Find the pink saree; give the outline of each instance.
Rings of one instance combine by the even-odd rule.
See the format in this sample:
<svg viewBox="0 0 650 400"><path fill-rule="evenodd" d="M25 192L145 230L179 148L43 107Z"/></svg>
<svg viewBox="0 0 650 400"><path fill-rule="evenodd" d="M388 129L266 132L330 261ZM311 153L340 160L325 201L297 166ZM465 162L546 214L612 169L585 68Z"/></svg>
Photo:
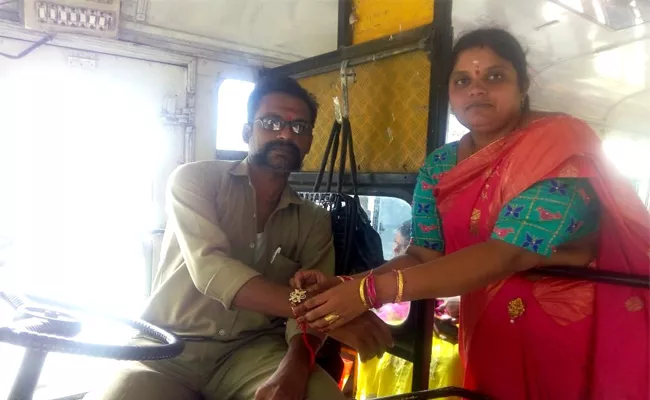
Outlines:
<svg viewBox="0 0 650 400"><path fill-rule="evenodd" d="M545 277L532 280L518 274L462 297L460 349L465 368L465 387L484 393L498 400L521 399L613 399L650 400L649 290ZM633 190L617 173L602 153L600 140L586 124L567 115L537 120L525 128L494 143L461 162L441 178L434 191L442 221L447 254L489 239L500 212L507 203L533 184L546 179L568 177L588 178L599 198L602 207L596 268L626 273L650 275L650 215Z"/></svg>

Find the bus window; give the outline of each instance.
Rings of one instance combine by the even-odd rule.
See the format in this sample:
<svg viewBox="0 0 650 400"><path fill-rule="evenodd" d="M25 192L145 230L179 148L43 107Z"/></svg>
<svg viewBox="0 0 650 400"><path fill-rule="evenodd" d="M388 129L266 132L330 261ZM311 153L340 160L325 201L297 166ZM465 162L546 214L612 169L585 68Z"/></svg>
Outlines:
<svg viewBox="0 0 650 400"><path fill-rule="evenodd" d="M466 127L461 124L454 115L450 113L448 117L448 122L446 139L446 143L457 141L464 135L470 131Z"/></svg>
<svg viewBox="0 0 650 400"><path fill-rule="evenodd" d="M248 151L248 145L243 141L242 134L242 129L248 118L247 111L247 102L251 92L254 88L254 82L232 79L226 79L221 84L218 91L217 108L217 118L216 149L224 151Z"/></svg>
<svg viewBox="0 0 650 400"><path fill-rule="evenodd" d="M399 198L379 196L360 196L360 201L362 206L367 213L371 221L373 228L379 233L382 240L384 257L387 261L403 253L410 239L410 230L411 206L405 201ZM410 303L406 302L397 304L387 304L376 311L377 315L385 322L391 325L400 325L407 319L410 308Z"/></svg>
<svg viewBox="0 0 650 400"><path fill-rule="evenodd" d="M630 180L636 189L637 193L648 209L650 209L650 168L645 160L650 149L650 140L629 138L622 135L613 134L608 138L603 141L603 150L616 166L623 175Z"/></svg>

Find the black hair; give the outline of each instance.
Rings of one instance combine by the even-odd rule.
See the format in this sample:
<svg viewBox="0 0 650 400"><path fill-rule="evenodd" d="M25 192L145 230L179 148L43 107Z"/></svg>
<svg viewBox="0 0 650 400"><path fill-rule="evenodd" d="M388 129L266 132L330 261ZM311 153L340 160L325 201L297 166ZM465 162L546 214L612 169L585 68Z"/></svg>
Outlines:
<svg viewBox="0 0 650 400"><path fill-rule="evenodd" d="M500 57L510 62L513 66L517 73L518 79L518 86L522 92L527 91L530 85L530 77L528 73L528 65L526 57L526 53L519 41L513 35L507 31L499 28L481 28L467 33L460 37L454 46L452 52L452 64L449 73L456 64L461 53L469 49L486 47L490 49ZM530 107L529 95L526 95L522 108L527 111Z"/></svg>
<svg viewBox="0 0 650 400"><path fill-rule="evenodd" d="M260 79L257 83L248 100L248 115L249 123L253 122L254 117L258 110L263 97L272 93L283 93L299 99L305 102L310 112L310 121L312 125L315 124L319 106L314 96L306 90L295 80L289 77L266 77Z"/></svg>
<svg viewBox="0 0 650 400"><path fill-rule="evenodd" d="M399 226L398 231L402 237L408 241L408 239L409 241L411 236L412 224L411 220L407 220Z"/></svg>

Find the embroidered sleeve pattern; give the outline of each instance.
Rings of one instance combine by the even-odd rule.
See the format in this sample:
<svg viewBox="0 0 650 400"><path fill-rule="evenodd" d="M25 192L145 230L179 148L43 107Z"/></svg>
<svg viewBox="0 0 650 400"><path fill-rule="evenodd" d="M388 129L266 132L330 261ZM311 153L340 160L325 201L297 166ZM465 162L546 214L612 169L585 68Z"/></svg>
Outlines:
<svg viewBox="0 0 650 400"><path fill-rule="evenodd" d="M555 248L562 244L585 236L596 231L599 225L599 213L600 207L598 199L587 179L577 178L562 178L539 182L529 188L507 204L502 210L492 234L492 239L499 239L545 256L550 256Z"/></svg>
<svg viewBox="0 0 650 400"><path fill-rule="evenodd" d="M412 235L411 244L441 252L444 252L444 239L442 233L442 223L436 205L434 194L434 189L441 176L456 165L456 159L457 143L452 143L444 146L431 153L427 158L424 166L420 169L413 197L412 212Z"/></svg>

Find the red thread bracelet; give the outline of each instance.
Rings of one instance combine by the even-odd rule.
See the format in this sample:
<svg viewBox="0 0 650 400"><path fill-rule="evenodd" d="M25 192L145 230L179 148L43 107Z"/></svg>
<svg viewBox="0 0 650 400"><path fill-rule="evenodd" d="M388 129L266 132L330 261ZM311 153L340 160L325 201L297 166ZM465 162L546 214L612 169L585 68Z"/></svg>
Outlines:
<svg viewBox="0 0 650 400"><path fill-rule="evenodd" d="M298 327L301 331L302 340L309 353L309 372L311 372L315 366L316 350L314 349L309 341L307 331L307 325L306 321L301 323L298 323ZM295 307L301 304L306 298L306 291L299 289L295 289L290 295L289 301L292 307L292 311L294 311L294 317L295 315Z"/></svg>

